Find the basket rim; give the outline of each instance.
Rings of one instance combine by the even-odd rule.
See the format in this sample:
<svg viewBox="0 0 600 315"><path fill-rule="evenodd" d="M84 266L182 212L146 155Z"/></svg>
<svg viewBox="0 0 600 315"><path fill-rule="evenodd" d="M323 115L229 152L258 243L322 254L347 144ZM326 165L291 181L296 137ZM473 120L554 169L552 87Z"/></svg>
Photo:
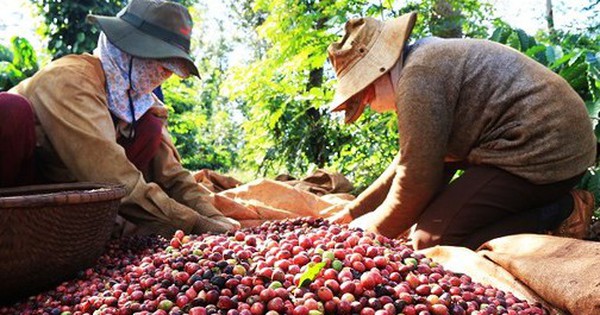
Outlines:
<svg viewBox="0 0 600 315"><path fill-rule="evenodd" d="M39 206L89 203L116 200L114 199L120 199L126 195L126 190L124 185L118 184L91 182L78 182L74 183L51 184L22 186L0 189L0 209L5 208L26 208ZM28 194L26 195L14 195L16 194Z"/></svg>

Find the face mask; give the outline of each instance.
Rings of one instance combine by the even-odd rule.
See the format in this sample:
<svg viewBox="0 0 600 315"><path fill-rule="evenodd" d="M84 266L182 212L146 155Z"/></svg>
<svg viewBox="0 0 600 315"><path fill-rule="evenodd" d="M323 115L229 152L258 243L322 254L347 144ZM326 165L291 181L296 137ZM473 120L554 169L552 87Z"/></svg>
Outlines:
<svg viewBox="0 0 600 315"><path fill-rule="evenodd" d="M366 106L374 96L374 90L372 84L366 88L352 97L334 111L339 111L343 110L345 113L345 123L348 124L352 123L358 119L362 114Z"/></svg>
<svg viewBox="0 0 600 315"><path fill-rule="evenodd" d="M163 62L161 60L153 59L133 58L133 63L131 83L132 83L133 92L138 95L142 95L150 93L172 75L172 71L163 66Z"/></svg>

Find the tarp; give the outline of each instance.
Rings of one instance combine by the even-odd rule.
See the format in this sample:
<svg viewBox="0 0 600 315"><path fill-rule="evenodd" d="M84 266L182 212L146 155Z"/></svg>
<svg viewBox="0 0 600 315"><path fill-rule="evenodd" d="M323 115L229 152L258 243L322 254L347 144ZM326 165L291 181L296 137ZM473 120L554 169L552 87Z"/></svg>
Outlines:
<svg viewBox="0 0 600 315"><path fill-rule="evenodd" d="M553 314L594 315L600 314L600 242L585 241L546 235L521 234L502 237L487 242L476 252L461 247L439 246L423 250L423 254L442 264L446 269L469 275L475 281L491 285L505 291L510 291L516 296L532 302L539 302Z"/></svg>
<svg viewBox="0 0 600 315"><path fill-rule="evenodd" d="M207 171L202 171L195 174L196 180L202 185L216 192L213 196L213 203L224 215L237 220L245 227L256 226L265 221L308 216L328 216L343 208L344 205L355 197L347 193L353 188L351 184L342 174L319 170L312 175L302 180L296 180L287 176L278 176L278 180L260 179L240 186L235 179L230 178ZM206 181L210 181L207 186Z"/></svg>

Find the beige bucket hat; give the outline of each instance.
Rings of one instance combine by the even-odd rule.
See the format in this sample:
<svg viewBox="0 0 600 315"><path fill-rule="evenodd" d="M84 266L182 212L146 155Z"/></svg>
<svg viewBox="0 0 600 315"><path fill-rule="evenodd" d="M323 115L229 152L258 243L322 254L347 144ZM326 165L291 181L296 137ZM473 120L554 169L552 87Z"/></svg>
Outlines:
<svg viewBox="0 0 600 315"><path fill-rule="evenodd" d="M328 48L329 59L333 66L338 80L334 98L329 107L330 112L335 110L356 94L360 92L393 67L401 56L406 42L411 33L416 21L416 13L412 12L384 22L368 17L352 19L345 24L345 34L341 41L331 44Z"/></svg>
<svg viewBox="0 0 600 315"><path fill-rule="evenodd" d="M135 57L159 59L170 58L179 58L184 60L191 74L199 76L199 72L190 55L191 32L193 24L191 16L187 8L178 3L161 0L131 0L128 6L114 16L87 15L87 21L98 25L113 45Z"/></svg>

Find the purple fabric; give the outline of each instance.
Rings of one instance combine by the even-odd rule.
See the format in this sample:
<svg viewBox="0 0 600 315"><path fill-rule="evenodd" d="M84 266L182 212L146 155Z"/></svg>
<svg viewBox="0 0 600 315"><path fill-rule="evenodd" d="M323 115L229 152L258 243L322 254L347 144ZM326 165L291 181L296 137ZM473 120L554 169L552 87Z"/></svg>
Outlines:
<svg viewBox="0 0 600 315"><path fill-rule="evenodd" d="M33 184L35 183L35 168L34 153L36 141L35 130L35 120L33 111L29 102L23 97L19 95L2 92L0 92L0 144L0 183L0 187L10 187Z"/></svg>
<svg viewBox="0 0 600 315"><path fill-rule="evenodd" d="M145 174L149 171L150 163L156 154L160 145L162 128L163 123L161 119L155 116L151 113L146 113L137 121L135 133L135 137L132 139L128 139L124 137L119 138L118 143L125 149L127 157L136 167L140 171Z"/></svg>

